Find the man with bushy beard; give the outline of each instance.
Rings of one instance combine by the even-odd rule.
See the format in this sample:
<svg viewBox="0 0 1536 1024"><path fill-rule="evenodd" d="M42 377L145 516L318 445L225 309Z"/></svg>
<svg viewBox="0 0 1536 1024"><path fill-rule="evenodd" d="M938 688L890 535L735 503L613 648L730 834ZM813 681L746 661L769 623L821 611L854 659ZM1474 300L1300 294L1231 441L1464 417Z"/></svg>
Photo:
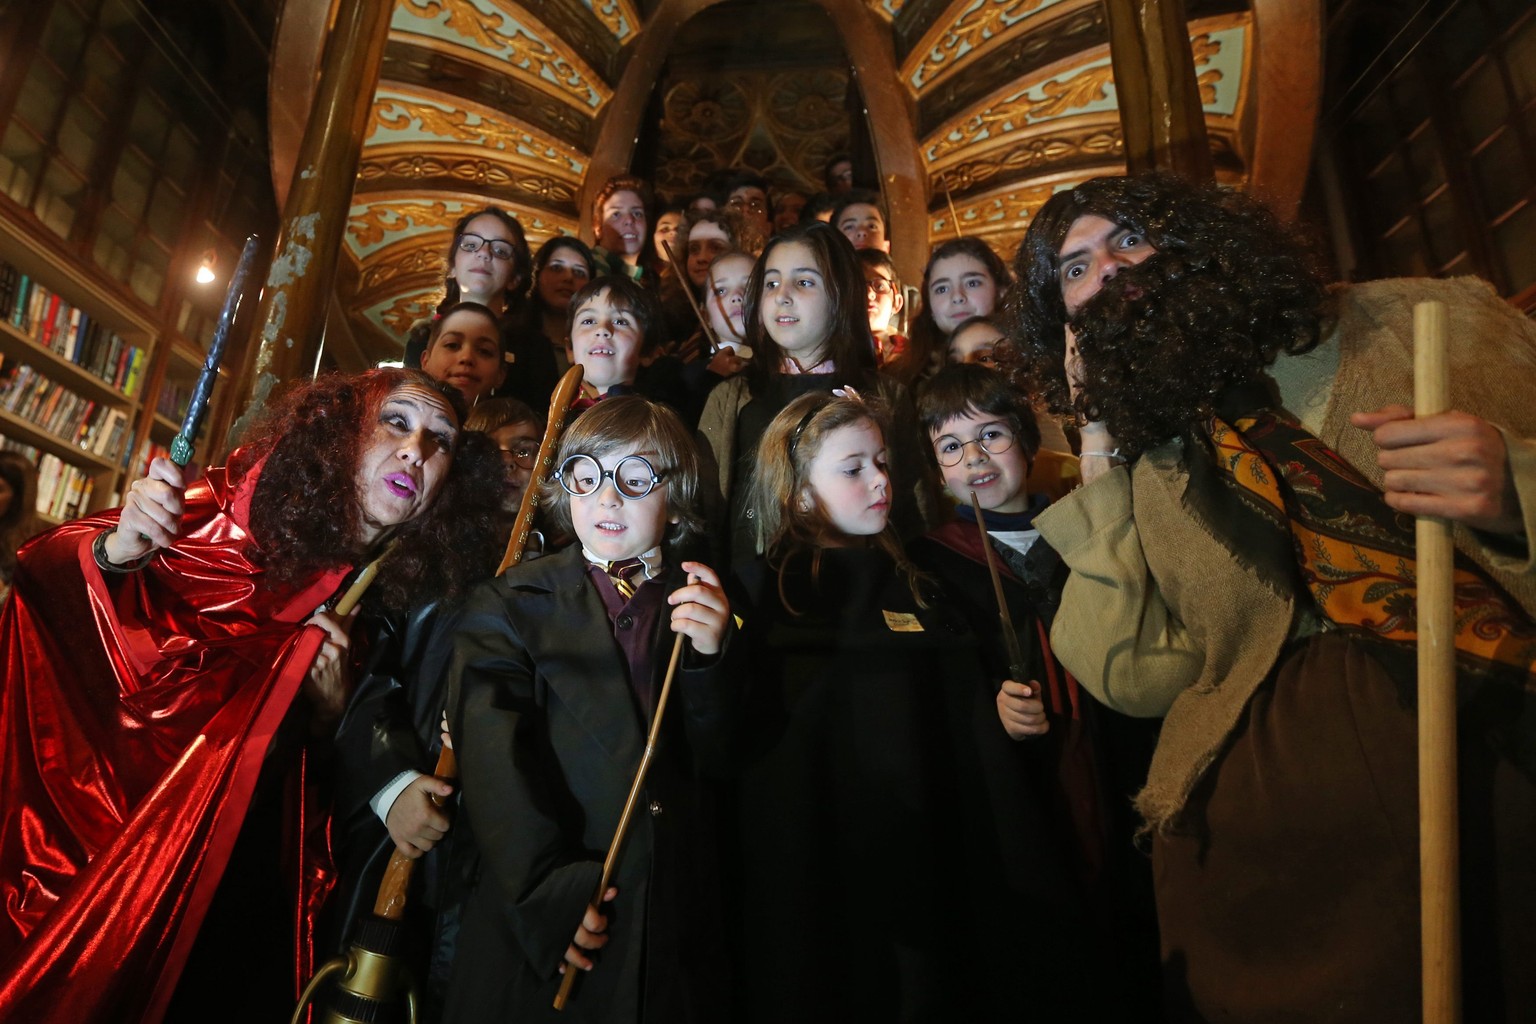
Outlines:
<svg viewBox="0 0 1536 1024"><path fill-rule="evenodd" d="M1441 515L1456 522L1462 893L1465 1020L1536 1021L1536 684L1536 564L1536 327L1477 280L1397 280L1324 288L1304 245L1256 202L1233 192L1153 175L1098 179L1054 196L1034 219L1017 258L1012 361L1016 380L1082 424L1084 484L1035 520L1072 570L1050 640L1070 672L1113 708L1166 719L1140 807L1151 833L1170 1017L1179 1021L1414 1021L1419 1011L1413 514ZM1420 420L1412 416L1412 306L1430 298L1448 306L1452 409Z"/></svg>

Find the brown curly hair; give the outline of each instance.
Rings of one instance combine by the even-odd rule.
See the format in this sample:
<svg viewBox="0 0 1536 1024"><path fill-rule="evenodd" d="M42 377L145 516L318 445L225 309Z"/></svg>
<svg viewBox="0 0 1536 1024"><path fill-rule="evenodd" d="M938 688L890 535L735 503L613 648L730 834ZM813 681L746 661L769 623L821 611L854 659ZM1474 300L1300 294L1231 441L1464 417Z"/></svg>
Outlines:
<svg viewBox="0 0 1536 1024"><path fill-rule="evenodd" d="M231 479L259 470L251 505L250 531L255 543L252 556L277 582L294 583L321 571L360 562L368 556L356 544L362 526L356 479L363 441L384 399L407 382L441 394L462 424L466 415L463 399L455 388L436 382L419 371L384 367L355 375L329 374L287 389L265 412L250 442L230 458ZM374 609L402 611L433 598L451 598L494 570L505 526L500 506L501 458L493 443L483 434L460 430L453 451L453 462L434 501L422 514L394 531L399 544L365 600Z"/></svg>
<svg viewBox="0 0 1536 1024"><path fill-rule="evenodd" d="M1123 449L1132 456L1182 435L1209 414L1218 396L1235 385L1259 381L1281 352L1296 354L1314 348L1319 338L1325 295L1312 247L1255 199L1213 184L1197 185L1161 172L1129 177L1100 177L1052 197L1033 219L1015 260L1018 285L1007 297L1008 343L999 347L1000 361L1027 393L1045 398L1053 410L1105 422ZM1094 214L1144 235L1156 251L1142 263L1119 272L1069 320L1059 281L1060 249L1073 222ZM1063 370L1064 326L1071 323L1084 364L1084 380L1076 404L1070 403Z"/></svg>

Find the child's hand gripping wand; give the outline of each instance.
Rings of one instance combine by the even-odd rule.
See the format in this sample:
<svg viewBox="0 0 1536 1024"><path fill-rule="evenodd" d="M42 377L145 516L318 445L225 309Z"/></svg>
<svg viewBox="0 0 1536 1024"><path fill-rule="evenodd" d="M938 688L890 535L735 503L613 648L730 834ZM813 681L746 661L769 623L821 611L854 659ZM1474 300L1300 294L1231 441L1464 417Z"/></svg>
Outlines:
<svg viewBox="0 0 1536 1024"><path fill-rule="evenodd" d="M712 357L721 350L721 342L714 332L703 310L692 293L685 271L678 261L669 243L664 240L661 244L665 254L677 277L682 291L700 324Z"/></svg>
<svg viewBox="0 0 1536 1024"><path fill-rule="evenodd" d="M682 633L677 633L643 752L612 840L605 857L601 878L591 902L593 909L599 907L603 896L609 887L655 750L670 692L683 649L685 638ZM569 998L578 972L568 963L559 989L553 1002L554 1010L562 1011Z"/></svg>
<svg viewBox="0 0 1536 1024"><path fill-rule="evenodd" d="M401 926L415 861L397 850L392 853L382 879L372 915L362 921L346 955L333 958L322 965L304 989L290 1024L302 1024L306 1008L326 978L336 975L342 1009L333 1006L315 1018L325 1024L373 1018L404 993L408 1021L415 1024L417 1012L415 990L399 958L405 939ZM566 416L580 389L582 370L578 364L565 373L552 396L546 430L539 449L536 468L525 491L498 575L521 561L532 532L539 487L549 477ZM366 568L336 607L340 616L351 612L394 545ZM446 781L457 778L456 761L452 749L444 745L432 774ZM441 807L444 798L433 795L431 799Z"/></svg>
<svg viewBox="0 0 1536 1024"><path fill-rule="evenodd" d="M997 601L1000 623L1009 659L1011 677L1018 682L1023 683L1029 680L1028 666L1022 644L1012 622L996 559L986 528L982 509L976 493L973 489L970 493L971 505L976 518L982 549Z"/></svg>

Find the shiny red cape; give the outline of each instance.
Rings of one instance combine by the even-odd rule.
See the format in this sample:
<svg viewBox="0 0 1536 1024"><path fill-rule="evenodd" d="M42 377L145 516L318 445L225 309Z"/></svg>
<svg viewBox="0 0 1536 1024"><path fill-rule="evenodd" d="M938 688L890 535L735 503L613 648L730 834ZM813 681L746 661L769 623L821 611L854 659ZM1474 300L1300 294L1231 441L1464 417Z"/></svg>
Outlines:
<svg viewBox="0 0 1536 1024"><path fill-rule="evenodd" d="M0 617L0 744L0 898L0 1021L61 1022L157 1020L162 1016L237 837L266 754L323 639L322 630L302 624L342 581L344 571L328 572L300 587L272 587L246 556L248 511L257 469L233 482L218 468L187 490L181 538L136 574L102 574L91 553L93 539L116 523L116 510L66 524L22 547L12 595ZM308 929L330 882L324 853L325 818L305 812L293 833L299 845L296 928L301 961L295 974L308 973Z"/></svg>

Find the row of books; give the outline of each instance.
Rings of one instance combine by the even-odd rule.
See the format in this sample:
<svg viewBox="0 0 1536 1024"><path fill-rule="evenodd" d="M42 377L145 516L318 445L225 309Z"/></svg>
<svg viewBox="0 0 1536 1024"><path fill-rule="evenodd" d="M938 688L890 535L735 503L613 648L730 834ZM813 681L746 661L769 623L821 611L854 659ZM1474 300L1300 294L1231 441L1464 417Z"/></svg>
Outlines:
<svg viewBox="0 0 1536 1024"><path fill-rule="evenodd" d="M33 279L7 264L0 262L0 318L40 346L50 350L132 397L140 387L148 361L148 352L130 343L80 308L72 306Z"/></svg>
<svg viewBox="0 0 1536 1024"><path fill-rule="evenodd" d="M85 514L88 510L95 483L94 478L78 468L50 454L43 453L33 446L12 438L0 436L0 449L19 453L34 463L38 471L36 510L42 516L61 521Z"/></svg>
<svg viewBox="0 0 1536 1024"><path fill-rule="evenodd" d="M178 423L184 418L196 383L180 383L165 379L162 384L157 400L156 411L169 419Z"/></svg>
<svg viewBox="0 0 1536 1024"><path fill-rule="evenodd" d="M95 479L81 469L50 454L43 454L38 463L37 512L56 520L68 520L83 514L88 510Z"/></svg>
<svg viewBox="0 0 1536 1024"><path fill-rule="evenodd" d="M0 408L35 425L45 432L83 450L113 461L119 457L128 427L128 411L88 399L59 384L26 363L12 365L8 372L0 367Z"/></svg>

